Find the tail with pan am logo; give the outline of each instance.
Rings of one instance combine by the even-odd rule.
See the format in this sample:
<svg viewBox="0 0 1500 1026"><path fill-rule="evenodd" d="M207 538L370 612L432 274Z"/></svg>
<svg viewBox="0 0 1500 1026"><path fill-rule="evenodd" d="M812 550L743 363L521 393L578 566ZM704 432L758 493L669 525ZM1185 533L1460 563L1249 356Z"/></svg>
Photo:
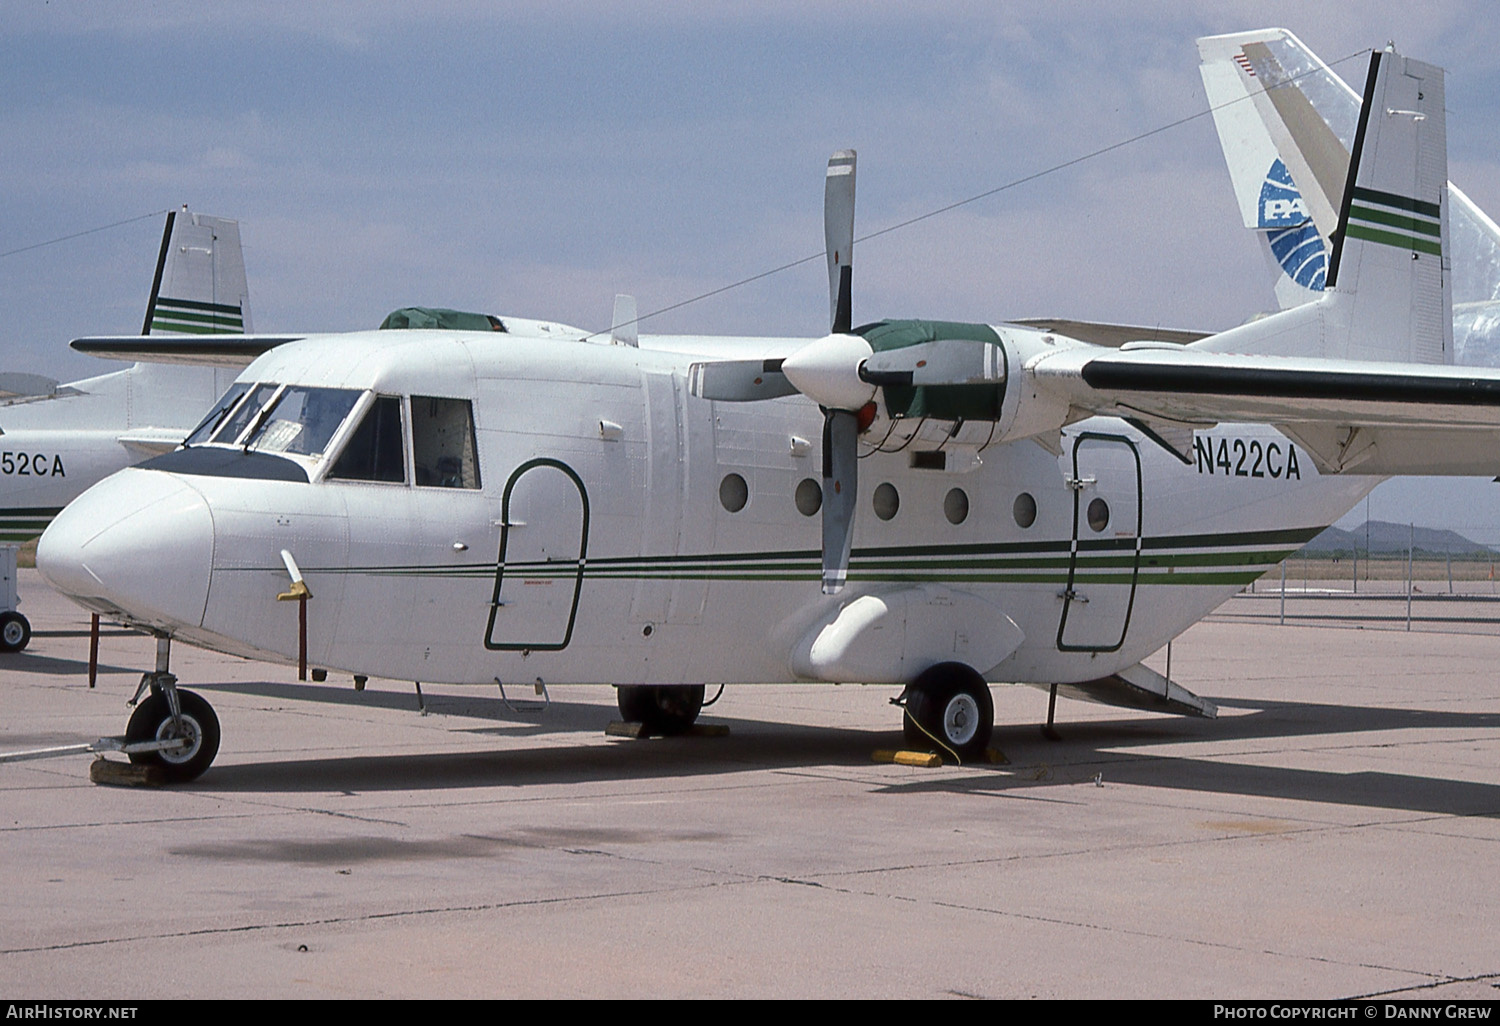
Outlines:
<svg viewBox="0 0 1500 1026"><path fill-rule="evenodd" d="M1200 70L1243 224L1258 235L1271 269L1278 308L1289 309L1320 298L1326 284L1328 252L1325 240L1336 226L1336 207L1320 195L1317 178L1307 178L1309 195L1305 198L1283 156L1296 160L1283 115L1310 106L1327 131L1317 133L1323 152L1332 162L1322 178L1337 187L1343 184L1361 100L1334 72L1286 30L1273 28L1198 39ZM1312 215L1315 205L1325 218L1321 224ZM1329 145L1330 134L1338 149Z"/></svg>
<svg viewBox="0 0 1500 1026"><path fill-rule="evenodd" d="M1333 185L1338 141L1325 121L1305 103L1282 102L1277 111L1290 143L1278 148L1288 159L1290 180L1318 182L1318 188L1299 192L1313 224L1332 223L1321 297L1314 301L1193 344L1204 351L1441 365L1452 362L1452 275L1448 256L1447 159L1442 69L1387 51L1373 53L1343 181ZM1274 191L1263 187L1256 201L1256 217L1288 212L1290 206L1261 203L1261 195Z"/></svg>

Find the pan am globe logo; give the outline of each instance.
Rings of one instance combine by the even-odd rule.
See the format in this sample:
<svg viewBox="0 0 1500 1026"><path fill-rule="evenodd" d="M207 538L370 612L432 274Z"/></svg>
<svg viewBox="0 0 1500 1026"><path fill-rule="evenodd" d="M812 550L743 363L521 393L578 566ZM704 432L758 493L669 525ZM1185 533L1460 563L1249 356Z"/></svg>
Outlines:
<svg viewBox="0 0 1500 1026"><path fill-rule="evenodd" d="M1284 163L1278 158L1270 168L1262 185L1258 205L1260 228L1267 229L1267 238L1274 256L1287 275L1298 285L1312 291L1323 291L1327 269L1327 256L1324 244Z"/></svg>

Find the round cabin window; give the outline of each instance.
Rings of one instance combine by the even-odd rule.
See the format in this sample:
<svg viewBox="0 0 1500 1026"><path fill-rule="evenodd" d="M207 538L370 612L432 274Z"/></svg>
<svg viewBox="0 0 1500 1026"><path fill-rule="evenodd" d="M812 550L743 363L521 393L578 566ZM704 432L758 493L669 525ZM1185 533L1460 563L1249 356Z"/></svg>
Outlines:
<svg viewBox="0 0 1500 1026"><path fill-rule="evenodd" d="M1090 528L1096 532L1101 532L1109 525L1110 513L1107 502L1102 498L1094 498L1087 508L1087 521Z"/></svg>
<svg viewBox="0 0 1500 1026"><path fill-rule="evenodd" d="M794 499L797 510L803 515L809 517L813 516L819 512L822 502L822 490L818 482L809 478L801 481L795 489Z"/></svg>
<svg viewBox="0 0 1500 1026"><path fill-rule="evenodd" d="M1013 516L1018 526L1024 529L1030 527L1035 521L1037 514L1037 505L1033 495L1023 492L1016 497L1013 507Z"/></svg>
<svg viewBox="0 0 1500 1026"><path fill-rule="evenodd" d="M874 511L881 520L888 521L895 517L899 509L899 495L895 487L888 482L878 485L873 494L873 503Z"/></svg>
<svg viewBox="0 0 1500 1026"><path fill-rule="evenodd" d="M944 513L948 521L954 525L962 524L967 519L969 512L969 498L961 488L953 488L946 494L943 505Z"/></svg>
<svg viewBox="0 0 1500 1026"><path fill-rule="evenodd" d="M725 510L731 513L736 513L743 509L748 501L748 486L744 478L736 473L730 473L723 478L719 490L719 495L721 503Z"/></svg>

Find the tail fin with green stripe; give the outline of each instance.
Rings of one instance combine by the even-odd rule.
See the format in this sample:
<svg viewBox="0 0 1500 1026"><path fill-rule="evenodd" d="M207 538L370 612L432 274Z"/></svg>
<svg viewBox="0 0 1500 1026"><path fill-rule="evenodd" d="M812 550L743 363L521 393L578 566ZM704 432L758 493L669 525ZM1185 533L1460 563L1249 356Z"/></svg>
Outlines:
<svg viewBox="0 0 1500 1026"><path fill-rule="evenodd" d="M142 334L252 334L246 273L237 221L189 212L185 209L169 214Z"/></svg>
<svg viewBox="0 0 1500 1026"><path fill-rule="evenodd" d="M1373 54L1329 265L1328 288L1348 297L1349 351L1343 357L1425 363L1452 363L1452 306L1448 242L1447 165L1443 75L1439 68L1386 51Z"/></svg>
<svg viewBox="0 0 1500 1026"><path fill-rule="evenodd" d="M1441 69L1387 50L1372 54L1358 125L1341 189L1329 158L1317 162L1288 158L1288 168L1295 183L1315 182L1318 194L1327 196L1326 212L1337 211L1323 293L1317 300L1194 343L1194 348L1210 352L1411 364L1453 364L1452 268L1450 255L1443 73ZM1296 155L1327 153L1316 145L1315 130L1328 131L1319 119L1285 103L1274 123L1289 137L1281 152Z"/></svg>

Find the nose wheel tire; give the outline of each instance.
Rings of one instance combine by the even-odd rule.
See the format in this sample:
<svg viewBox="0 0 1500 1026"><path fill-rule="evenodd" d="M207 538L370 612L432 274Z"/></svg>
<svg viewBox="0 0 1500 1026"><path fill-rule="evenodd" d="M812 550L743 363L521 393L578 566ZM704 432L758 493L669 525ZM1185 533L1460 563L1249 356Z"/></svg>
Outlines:
<svg viewBox="0 0 1500 1026"><path fill-rule="evenodd" d="M24 649L29 643L31 636L31 625L25 616L15 611L0 612L0 652L15 652Z"/></svg>
<svg viewBox="0 0 1500 1026"><path fill-rule="evenodd" d="M957 663L943 663L925 670L908 688L903 723L904 735L908 742L956 755L962 762L981 758L988 749L993 729L993 703L988 684L970 667Z"/></svg>
<svg viewBox="0 0 1500 1026"><path fill-rule="evenodd" d="M126 737L129 742L159 741L186 738L188 743L185 748L130 754L130 762L160 767L170 782L186 782L197 778L209 767L217 753L220 741L220 727L217 717L209 703L196 693L179 689L177 693L181 710L181 727L174 723L166 696L158 692L151 694L138 704L128 723Z"/></svg>
<svg viewBox="0 0 1500 1026"><path fill-rule="evenodd" d="M640 722L649 734L668 735L682 734L691 728L702 708L705 692L704 685L622 686L617 687L617 701L622 718L628 722Z"/></svg>

